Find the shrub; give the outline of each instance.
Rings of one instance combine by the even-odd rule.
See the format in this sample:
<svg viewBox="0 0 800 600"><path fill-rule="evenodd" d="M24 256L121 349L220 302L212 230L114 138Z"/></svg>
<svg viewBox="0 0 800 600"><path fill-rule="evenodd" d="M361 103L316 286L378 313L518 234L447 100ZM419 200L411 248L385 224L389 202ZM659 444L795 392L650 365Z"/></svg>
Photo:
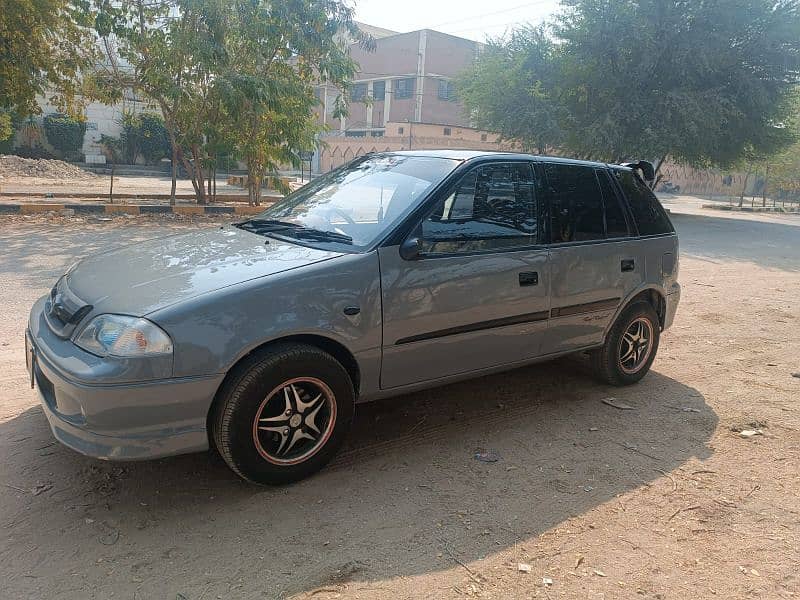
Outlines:
<svg viewBox="0 0 800 600"><path fill-rule="evenodd" d="M156 164L162 159L171 155L171 147L168 135L163 118L159 115L151 113L142 113L139 118L139 123L138 138L139 148L147 164Z"/></svg>
<svg viewBox="0 0 800 600"><path fill-rule="evenodd" d="M49 143L67 160L76 158L82 146L86 129L85 123L72 118L66 115L55 113L45 117L44 122L45 134Z"/></svg>

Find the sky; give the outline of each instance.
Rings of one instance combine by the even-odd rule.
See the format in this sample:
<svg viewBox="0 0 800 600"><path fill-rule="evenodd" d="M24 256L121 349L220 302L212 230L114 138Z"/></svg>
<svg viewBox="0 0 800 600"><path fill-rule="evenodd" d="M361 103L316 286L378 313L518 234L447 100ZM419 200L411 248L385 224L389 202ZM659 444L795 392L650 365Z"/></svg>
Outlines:
<svg viewBox="0 0 800 600"><path fill-rule="evenodd" d="M470 0L350 0L355 4L357 20L372 25L397 31L404 32L427 28L479 41L485 41L487 36L494 37L501 35L515 25L529 22L537 23L553 14L557 9L559 4L558 0Z"/></svg>

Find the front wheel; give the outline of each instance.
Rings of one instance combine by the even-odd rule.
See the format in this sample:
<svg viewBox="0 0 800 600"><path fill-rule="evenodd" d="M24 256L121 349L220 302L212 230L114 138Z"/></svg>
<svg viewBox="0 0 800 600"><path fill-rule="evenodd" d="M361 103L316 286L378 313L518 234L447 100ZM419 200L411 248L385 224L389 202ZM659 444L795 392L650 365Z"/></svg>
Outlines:
<svg viewBox="0 0 800 600"><path fill-rule="evenodd" d="M219 394L212 424L215 445L230 468L244 479L258 484L284 484L304 478L322 468L333 456L345 437L354 413L354 393L352 381L343 366L331 356L318 348L303 344L280 344L249 357L232 372Z"/></svg>
<svg viewBox="0 0 800 600"><path fill-rule="evenodd" d="M645 302L637 302L627 307L620 315L607 336L604 346L592 354L593 367L598 376L609 384L619 386L630 385L642 379L649 370L656 355L660 338L660 326L658 317L652 306Z"/></svg>

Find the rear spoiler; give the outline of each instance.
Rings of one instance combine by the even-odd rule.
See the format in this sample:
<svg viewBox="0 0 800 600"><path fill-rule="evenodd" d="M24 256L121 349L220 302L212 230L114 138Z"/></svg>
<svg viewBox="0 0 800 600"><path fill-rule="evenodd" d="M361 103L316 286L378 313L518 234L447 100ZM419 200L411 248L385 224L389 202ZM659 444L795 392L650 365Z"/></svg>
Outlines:
<svg viewBox="0 0 800 600"><path fill-rule="evenodd" d="M655 170L653 164L647 161L641 161L634 163L623 163L621 166L640 171L645 182L653 182L655 179Z"/></svg>

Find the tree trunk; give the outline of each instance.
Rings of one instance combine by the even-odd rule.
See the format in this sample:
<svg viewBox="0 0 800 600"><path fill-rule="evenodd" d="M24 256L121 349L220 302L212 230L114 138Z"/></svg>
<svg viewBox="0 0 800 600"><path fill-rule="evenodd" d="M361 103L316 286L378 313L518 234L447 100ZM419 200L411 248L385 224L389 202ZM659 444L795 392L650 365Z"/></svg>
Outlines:
<svg viewBox="0 0 800 600"><path fill-rule="evenodd" d="M762 207L766 207L766 201L768 181L769 171L769 165L767 165L765 169L764 183L762 190Z"/></svg>
<svg viewBox="0 0 800 600"><path fill-rule="evenodd" d="M113 187L115 171L115 161L112 156L112 163L111 174L109 194L109 203L113 205Z"/></svg>
<svg viewBox="0 0 800 600"><path fill-rule="evenodd" d="M171 181L170 198L169 202L172 207L176 204L176 187L178 168L178 154L177 147L171 135L172 154L171 175Z"/></svg>
<svg viewBox="0 0 800 600"><path fill-rule="evenodd" d="M651 184L651 189L654 191L661 179L660 176L660 172L662 168L668 157L668 153L665 153L662 157L658 162L654 169L654 178Z"/></svg>
<svg viewBox="0 0 800 600"><path fill-rule="evenodd" d="M751 170L748 170L745 177L742 187L741 193L740 195L738 207L741 208L743 207L744 196L751 172Z"/></svg>
<svg viewBox="0 0 800 600"><path fill-rule="evenodd" d="M192 160L188 161L184 155L183 160L184 166L192 179L192 184L195 192L197 205L206 205L205 181L201 161L199 146L195 144L191 146Z"/></svg>

